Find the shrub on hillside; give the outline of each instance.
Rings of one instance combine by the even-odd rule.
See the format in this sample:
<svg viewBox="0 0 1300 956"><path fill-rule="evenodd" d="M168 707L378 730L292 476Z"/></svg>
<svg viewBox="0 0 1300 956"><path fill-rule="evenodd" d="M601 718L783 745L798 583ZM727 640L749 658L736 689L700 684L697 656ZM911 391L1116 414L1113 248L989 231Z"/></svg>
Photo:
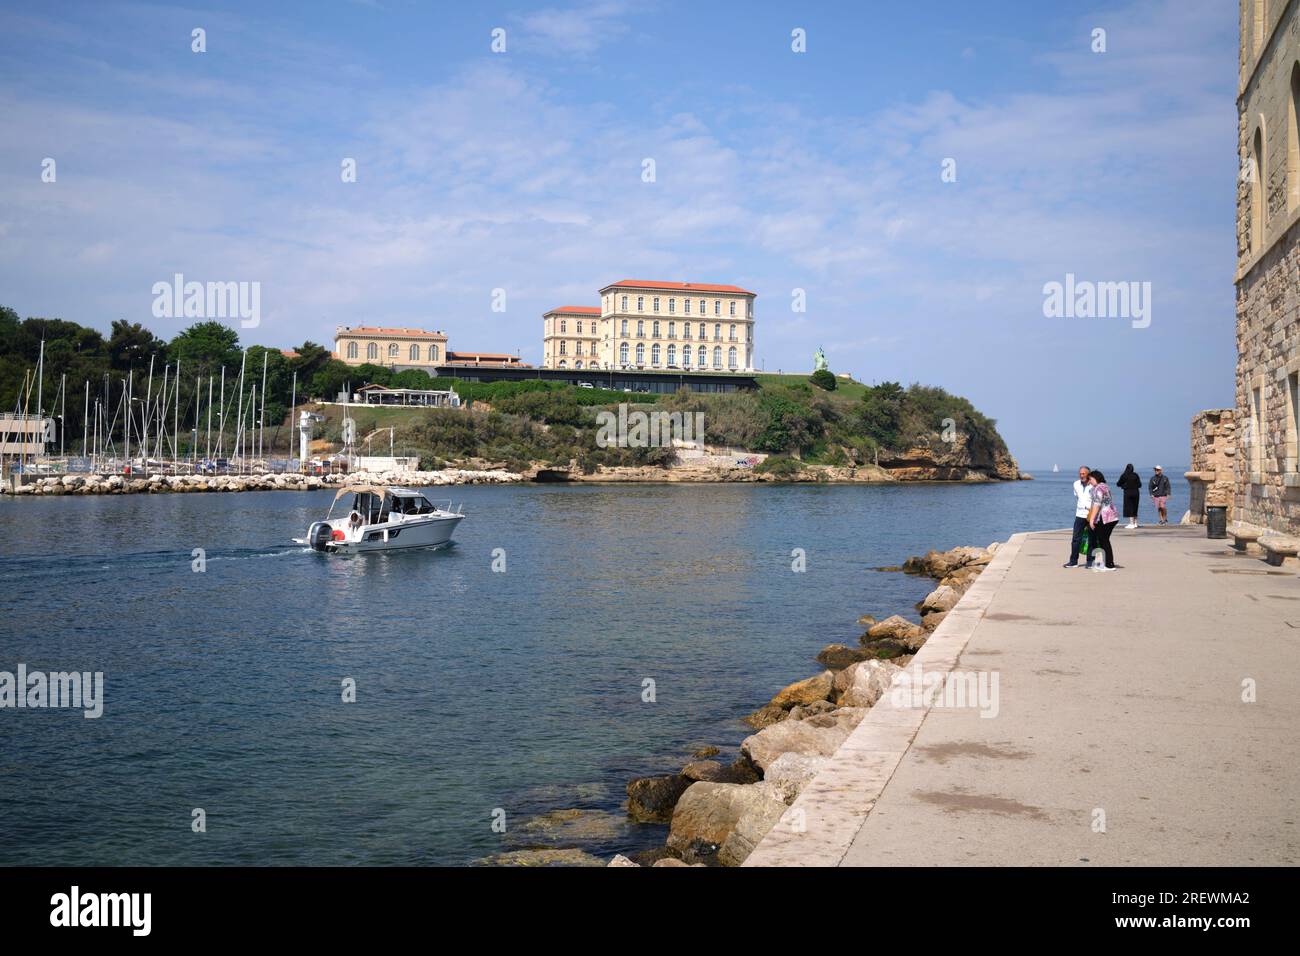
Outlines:
<svg viewBox="0 0 1300 956"><path fill-rule="evenodd" d="M828 369L819 369L814 371L809 380L812 384L826 391L834 391L838 385L835 376Z"/></svg>
<svg viewBox="0 0 1300 956"><path fill-rule="evenodd" d="M788 456L782 455L772 455L754 467L756 473L772 475L779 478L791 478L797 476L803 469L802 463Z"/></svg>

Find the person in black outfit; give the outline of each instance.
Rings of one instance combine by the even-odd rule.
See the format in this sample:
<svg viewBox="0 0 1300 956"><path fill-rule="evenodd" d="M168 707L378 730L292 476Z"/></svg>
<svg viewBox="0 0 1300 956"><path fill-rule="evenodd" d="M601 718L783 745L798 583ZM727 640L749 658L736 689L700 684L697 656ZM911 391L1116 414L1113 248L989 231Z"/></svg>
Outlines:
<svg viewBox="0 0 1300 956"><path fill-rule="evenodd" d="M1132 464L1130 463L1115 484L1123 491L1123 509L1122 516L1129 520L1125 527L1131 529L1138 527L1137 518L1142 484L1140 476L1136 473Z"/></svg>

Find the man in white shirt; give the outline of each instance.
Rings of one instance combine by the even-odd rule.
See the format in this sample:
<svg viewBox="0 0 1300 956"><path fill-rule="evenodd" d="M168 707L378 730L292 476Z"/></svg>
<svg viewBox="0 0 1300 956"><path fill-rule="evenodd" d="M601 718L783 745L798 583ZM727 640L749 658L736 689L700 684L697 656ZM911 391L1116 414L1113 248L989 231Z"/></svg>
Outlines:
<svg viewBox="0 0 1300 956"><path fill-rule="evenodd" d="M1089 466L1079 466L1078 479L1072 484L1076 507L1072 535L1070 556L1064 568L1077 568L1083 533L1088 528L1088 517L1091 507L1091 491L1088 481L1091 470Z"/></svg>

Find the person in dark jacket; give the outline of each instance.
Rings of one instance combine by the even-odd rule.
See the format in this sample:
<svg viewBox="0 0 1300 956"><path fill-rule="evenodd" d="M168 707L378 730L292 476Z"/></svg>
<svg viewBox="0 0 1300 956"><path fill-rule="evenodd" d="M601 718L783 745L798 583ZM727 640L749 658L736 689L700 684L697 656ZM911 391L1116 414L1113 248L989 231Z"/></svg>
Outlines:
<svg viewBox="0 0 1300 956"><path fill-rule="evenodd" d="M1171 492L1170 483L1161 466L1157 465L1148 486L1150 494L1157 511L1159 525L1167 525L1167 502Z"/></svg>
<svg viewBox="0 0 1300 956"><path fill-rule="evenodd" d="M1140 477L1135 471L1131 462L1115 483L1123 492L1123 517L1129 520L1125 527L1131 530L1138 527L1137 519L1142 483Z"/></svg>

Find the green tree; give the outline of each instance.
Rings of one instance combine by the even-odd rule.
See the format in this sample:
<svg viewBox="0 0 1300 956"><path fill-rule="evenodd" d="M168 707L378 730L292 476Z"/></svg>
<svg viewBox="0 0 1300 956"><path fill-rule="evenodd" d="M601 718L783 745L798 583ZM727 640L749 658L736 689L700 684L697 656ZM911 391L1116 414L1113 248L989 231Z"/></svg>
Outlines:
<svg viewBox="0 0 1300 956"><path fill-rule="evenodd" d="M835 376L828 369L819 369L814 372L810 378L810 382L814 385L826 391L834 391L838 385Z"/></svg>
<svg viewBox="0 0 1300 956"><path fill-rule="evenodd" d="M216 321L206 321L191 326L177 335L168 345L168 355L171 362L181 361L183 373L205 376L217 375L223 366L228 369L237 369L241 359L238 333L231 327Z"/></svg>

